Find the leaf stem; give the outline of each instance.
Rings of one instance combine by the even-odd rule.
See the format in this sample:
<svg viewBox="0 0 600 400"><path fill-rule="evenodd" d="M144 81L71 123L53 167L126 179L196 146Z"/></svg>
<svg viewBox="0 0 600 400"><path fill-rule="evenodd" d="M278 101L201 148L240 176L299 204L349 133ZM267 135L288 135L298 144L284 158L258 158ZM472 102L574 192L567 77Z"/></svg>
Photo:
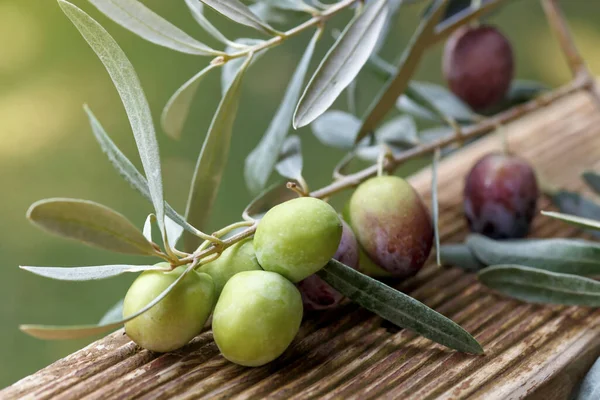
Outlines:
<svg viewBox="0 0 600 400"><path fill-rule="evenodd" d="M270 39L248 48L242 51L230 54L226 54L218 57L219 62L226 62L232 59L243 57L252 52L255 53L265 49L274 47L282 43L286 39L297 35L312 27L319 26L336 14L346 9L361 0L344 0L330 7L320 14L315 16L299 25Z"/></svg>

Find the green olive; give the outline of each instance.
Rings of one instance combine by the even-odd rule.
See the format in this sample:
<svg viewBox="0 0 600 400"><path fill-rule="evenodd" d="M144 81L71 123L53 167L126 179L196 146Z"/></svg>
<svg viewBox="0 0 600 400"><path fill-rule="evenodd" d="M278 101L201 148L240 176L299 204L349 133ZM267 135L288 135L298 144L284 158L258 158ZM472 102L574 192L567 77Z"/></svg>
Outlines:
<svg viewBox="0 0 600 400"><path fill-rule="evenodd" d="M270 362L278 357L287 349L299 330L303 313L303 306L300 292L291 282L277 273L265 271L247 271L238 273L227 282L215 307L212 324L214 339L223 356L234 363L245 366L260 366Z"/></svg>
<svg viewBox="0 0 600 400"><path fill-rule="evenodd" d="M136 343L146 349L157 352L166 352L178 349L186 344L201 331L212 310L215 299L215 291L212 278L207 274L190 271L165 298L145 313L125 323L125 330L128 336ZM124 317L134 314L143 308L154 299L180 276L187 267L182 266L168 272L158 271L145 271L133 282L124 299L123 312Z"/></svg>
<svg viewBox="0 0 600 400"><path fill-rule="evenodd" d="M259 223L254 238L254 245L258 261L264 270L276 272L294 282L298 282L320 270L335 254L341 239L342 231L341 221L336 212L329 204L319 199L308 197L301 197L279 204L268 211Z"/></svg>
<svg viewBox="0 0 600 400"><path fill-rule="evenodd" d="M240 272L254 270L262 270L257 260L252 239L248 238L233 245L225 250L218 259L203 266L197 270L211 276L215 285L216 297L219 297L227 281L236 274Z"/></svg>

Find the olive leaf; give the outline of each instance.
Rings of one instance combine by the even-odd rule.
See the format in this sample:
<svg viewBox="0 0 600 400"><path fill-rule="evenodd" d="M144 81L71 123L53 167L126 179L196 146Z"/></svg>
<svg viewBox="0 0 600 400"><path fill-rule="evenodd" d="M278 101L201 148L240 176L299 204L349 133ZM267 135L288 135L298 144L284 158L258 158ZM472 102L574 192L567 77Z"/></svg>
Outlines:
<svg viewBox="0 0 600 400"><path fill-rule="evenodd" d="M392 27L394 19L399 11L400 7L405 1L403 0L388 0L388 13L377 42L374 49L373 53L376 54L380 51L384 44L390 31L391 26Z"/></svg>
<svg viewBox="0 0 600 400"><path fill-rule="evenodd" d="M287 22L287 16L282 9L273 6L264 2L259 2L249 6L249 8L259 19L268 23L275 24L283 24Z"/></svg>
<svg viewBox="0 0 600 400"><path fill-rule="evenodd" d="M474 114L466 104L444 87L426 82L411 81L406 89L405 93L398 98L396 102L396 107L401 111L422 118L438 122L444 122L449 117L461 122L472 122L475 118Z"/></svg>
<svg viewBox="0 0 600 400"><path fill-rule="evenodd" d="M466 242L469 248L480 261L486 265L511 264L524 265L535 268L555 272L592 276L600 274L600 245L593 242L577 239L532 239L496 241L483 236L473 234L468 237Z"/></svg>
<svg viewBox="0 0 600 400"><path fill-rule="evenodd" d="M595 400L600 398L600 358L598 358L593 365L588 371L583 381L579 387L576 396L570 397L575 400Z"/></svg>
<svg viewBox="0 0 600 400"><path fill-rule="evenodd" d="M148 186L159 224L163 232L165 206L164 203L160 161L157 141L150 109L137 75L133 67L122 50L108 32L86 13L65 0L58 0L60 6L66 16L70 19L93 50L98 56L109 73L125 107L139 152L148 182Z"/></svg>
<svg viewBox="0 0 600 400"><path fill-rule="evenodd" d="M420 142L417 133L417 128L415 122L410 116L403 115L391 119L383 124L376 130L375 134L376 142L383 143L402 148L409 148L415 146Z"/></svg>
<svg viewBox="0 0 600 400"><path fill-rule="evenodd" d="M27 212L27 218L38 227L53 234L82 242L89 245L123 253L147 255L155 255L155 251L152 245L136 227L122 215L104 206L94 202L76 199L54 198L39 201L33 204Z"/></svg>
<svg viewBox="0 0 600 400"><path fill-rule="evenodd" d="M354 143L354 139L360 127L360 120L355 116L346 112L338 110L331 110L324 113L316 119L311 125L312 132L319 141L325 145L343 149L351 149Z"/></svg>
<svg viewBox="0 0 600 400"><path fill-rule="evenodd" d="M379 122L386 116L389 111L395 104L398 98L406 89L412 76L418 65L421 58L427 47L427 44L433 35L435 27L445 11L448 0L436 0L430 11L423 19L417 30L403 53L400 65L395 76L389 79L371 106L355 140L356 144L370 132L374 131Z"/></svg>
<svg viewBox="0 0 600 400"><path fill-rule="evenodd" d="M164 131L173 139L180 139L185 122L188 116L191 104L201 81L207 76L210 71L218 67L218 65L210 64L195 75L186 82L171 96L163 110L161 117L161 124Z"/></svg>
<svg viewBox="0 0 600 400"><path fill-rule="evenodd" d="M106 279L127 273L133 273L152 270L161 271L168 271L171 269L169 265L103 265L99 266L67 267L49 267L27 266L20 266L20 268L40 276L52 279L66 281L85 281Z"/></svg>
<svg viewBox="0 0 600 400"><path fill-rule="evenodd" d="M238 0L202 0L203 3L212 8L219 13L237 23L248 26L268 34L276 34L275 30L267 24L259 19L248 7Z"/></svg>
<svg viewBox="0 0 600 400"><path fill-rule="evenodd" d="M600 221L591 219L562 213L545 211L541 211L542 215L548 216L568 223L577 226L589 229L600 231Z"/></svg>
<svg viewBox="0 0 600 400"><path fill-rule="evenodd" d="M163 291L149 303L137 312L125 318L114 321L96 325L84 325L66 326L46 325L28 324L20 325L20 330L29 335L40 339L51 340L77 339L100 334L119 327L125 323L143 314L157 304L168 295L171 290L191 271L195 268L196 264L190 264L183 273L179 276Z"/></svg>
<svg viewBox="0 0 600 400"><path fill-rule="evenodd" d="M401 327L409 329L433 341L453 349L474 354L482 354L483 350L480 344L466 331L456 323L409 296L332 259L328 264L316 274L348 298L385 319Z"/></svg>
<svg viewBox="0 0 600 400"><path fill-rule="evenodd" d="M274 184L266 189L254 199L252 201L245 209L243 213L243 218L246 220L259 220L268 210L277 205L297 197L298 195L294 192L288 189L285 182L280 182L275 184Z"/></svg>
<svg viewBox="0 0 600 400"><path fill-rule="evenodd" d="M553 204L563 213L594 220L600 220L600 205L588 198L578 193L563 190L559 190L549 195L549 196ZM594 230L586 229L586 232L596 237L600 237L600 232Z"/></svg>
<svg viewBox="0 0 600 400"><path fill-rule="evenodd" d="M222 67L221 81L222 95L224 96L233 81L237 75L240 69L247 59L244 58L237 58L229 61ZM264 42L261 40L249 38L240 38L236 39L235 43L247 46L253 46ZM267 47L257 53L255 53L251 61L251 65L267 52ZM228 53L234 51L234 47L228 46L226 50Z"/></svg>
<svg viewBox="0 0 600 400"><path fill-rule="evenodd" d="M305 51L289 83L284 96L279 107L261 140L254 150L248 155L245 161L244 176L248 187L253 194L258 193L263 190L265 186L277 160L277 156L290 129L295 106L298 101L309 65L315 49L316 43L322 34L320 30L314 34Z"/></svg>
<svg viewBox="0 0 600 400"><path fill-rule="evenodd" d="M241 88L242 79L246 70L252 59L252 53L246 59L223 97L213 118L198 158L186 207L186 220L193 225L200 227L204 226L214 203L229 154L230 146L234 123L237 113ZM199 238L186 232L184 236L184 250L192 252L201 243Z"/></svg>
<svg viewBox="0 0 600 400"><path fill-rule="evenodd" d="M124 299L121 299L105 313L98 323L100 325L112 323L117 321L121 319L123 314Z"/></svg>
<svg viewBox="0 0 600 400"><path fill-rule="evenodd" d="M597 193L600 194L600 175L595 172L591 171L587 171L582 174L582 177L586 184L593 190Z"/></svg>
<svg viewBox="0 0 600 400"><path fill-rule="evenodd" d="M568 274L552 272L518 265L496 265L481 270L478 274L478 279L485 285L503 294L526 302L568 305L576 305L596 307L600 306L600 282L587 278Z"/></svg>
<svg viewBox="0 0 600 400"><path fill-rule="evenodd" d="M168 242L171 246L175 246L180 238L184 230L180 225L168 217L165 217L165 228ZM142 232L148 241L152 241L152 223L156 223L156 217L154 214L150 214L145 221L144 226Z"/></svg>
<svg viewBox="0 0 600 400"><path fill-rule="evenodd" d="M300 138L296 135L292 135L287 138L282 147L279 159L275 167L278 173L282 176L299 182L303 180L302 175L303 164L302 153Z"/></svg>
<svg viewBox="0 0 600 400"><path fill-rule="evenodd" d="M353 81L367 61L373 50L384 24L388 9L385 0L376 0L366 7L365 11L353 19L348 25L324 58L309 82L299 102L294 115L293 124L295 129L308 125L329 108L348 85Z"/></svg>
<svg viewBox="0 0 600 400"><path fill-rule="evenodd" d="M439 266L441 266L440 246L439 219L439 212L438 189L438 165L441 157L441 153L439 147L434 153L432 164L432 180L431 187L432 215L435 240L436 257L436 261Z"/></svg>
<svg viewBox="0 0 600 400"><path fill-rule="evenodd" d="M215 56L223 53L213 49L191 37L184 32L155 13L138 0L87 0L91 3L101 12L118 24L136 34L142 38L152 43L172 49L183 53L206 56Z"/></svg>
<svg viewBox="0 0 600 400"><path fill-rule="evenodd" d="M203 3L199 0L184 0L191 13L193 17L196 21L203 29L217 40L227 45L231 45L233 42L231 41L218 30L204 15L204 7Z"/></svg>
<svg viewBox="0 0 600 400"><path fill-rule="evenodd" d="M255 3L265 4L266 5L284 10L298 11L311 13L317 10L307 4L301 0L255 0Z"/></svg>
<svg viewBox="0 0 600 400"><path fill-rule="evenodd" d="M149 201L152 201L149 187L146 179L118 148L108 135L102 126L88 107L84 105L84 109L88 116L93 133L101 148L108 157L111 163L120 175L136 190L145 198ZM165 209L166 215L179 225L192 234L201 237L206 237L207 235L198 230L186 222L185 218L179 214L167 203L165 203Z"/></svg>
<svg viewBox="0 0 600 400"><path fill-rule="evenodd" d="M457 267L469 271L478 271L486 267L473 253L467 245L463 244L452 244L450 245L442 245L439 249L439 253L442 265L448 265Z"/></svg>

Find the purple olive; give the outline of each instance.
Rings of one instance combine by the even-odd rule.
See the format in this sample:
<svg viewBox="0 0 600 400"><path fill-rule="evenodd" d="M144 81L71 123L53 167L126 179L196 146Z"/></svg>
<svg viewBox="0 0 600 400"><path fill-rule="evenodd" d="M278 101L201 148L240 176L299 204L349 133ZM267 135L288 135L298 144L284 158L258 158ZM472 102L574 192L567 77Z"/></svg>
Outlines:
<svg viewBox="0 0 600 400"><path fill-rule="evenodd" d="M314 274L297 283L297 286L300 291L304 305L304 309L308 311L313 310L321 310L334 308L338 306L342 300L344 296L315 274ZM339 246L333 258L354 269L357 269L359 259L358 246L356 238L350 227L346 222L342 221L343 230Z"/></svg>
<svg viewBox="0 0 600 400"><path fill-rule="evenodd" d="M476 27L463 26L455 31L450 37L445 45L442 70L449 87L452 92L475 110L484 110L503 99L509 89L514 73L514 59L511 45L504 35L492 26L481 25Z"/></svg>
<svg viewBox="0 0 600 400"><path fill-rule="evenodd" d="M464 209L470 230L484 235L494 239L510 239L526 237L529 232L531 223L535 214L539 192L535 173L533 169L526 161L514 156L494 153L485 156L476 163L467 176L464 191Z"/></svg>
<svg viewBox="0 0 600 400"><path fill-rule="evenodd" d="M389 273L395 278L406 278L414 275L422 268L430 253L432 246L434 233L432 221L428 211L418 194L409 183L400 177L392 176L382 176L367 180L358 187L350 199L349 213L350 223L354 230L359 244L373 263Z"/></svg>

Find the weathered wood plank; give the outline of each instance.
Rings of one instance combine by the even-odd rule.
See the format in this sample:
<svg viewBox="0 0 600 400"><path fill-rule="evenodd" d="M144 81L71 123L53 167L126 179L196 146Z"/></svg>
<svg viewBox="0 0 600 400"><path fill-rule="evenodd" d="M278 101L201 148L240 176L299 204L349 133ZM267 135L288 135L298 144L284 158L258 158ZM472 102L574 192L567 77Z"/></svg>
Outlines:
<svg viewBox="0 0 600 400"><path fill-rule="evenodd" d="M291 348L278 360L262 368L248 369L231 364L221 357L209 331L204 332L179 351L162 355L153 354L134 345L120 330L14 384L0 392L1 399L51 399L176 398L301 399L314 398L337 399L403 398L408 399L564 399L600 353L600 311L588 308L532 305L504 298L482 287L473 276L454 268L438 268L431 263L418 275L398 287L460 323L480 340L486 351L486 356L471 356L453 352L406 331L401 331L349 302L336 311L308 316ZM584 189L578 173L589 168L600 168L600 114L585 93L578 93L506 126L511 149L529 160L554 182L570 189ZM488 137L444 160L440 166L440 203L442 240L447 243L461 241L466 232L461 206L461 194L465 172L482 154L500 149L500 138ZM534 237L581 235L576 229L549 218L538 217L534 224ZM425 170L410 179L428 203L430 191L430 172ZM548 202L543 199L541 208L550 209Z"/></svg>

